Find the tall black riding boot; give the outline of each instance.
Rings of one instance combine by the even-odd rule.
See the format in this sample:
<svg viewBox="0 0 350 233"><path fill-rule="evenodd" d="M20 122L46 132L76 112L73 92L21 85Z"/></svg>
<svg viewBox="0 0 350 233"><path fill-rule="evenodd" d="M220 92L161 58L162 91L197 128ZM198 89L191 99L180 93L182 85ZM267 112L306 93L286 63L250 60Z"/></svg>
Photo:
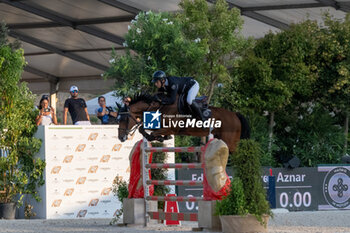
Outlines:
<svg viewBox="0 0 350 233"><path fill-rule="evenodd" d="M195 116L196 118L201 120L204 121L205 121L205 119L200 108L198 103L194 101L193 101L191 105L190 105L192 112L197 116Z"/></svg>

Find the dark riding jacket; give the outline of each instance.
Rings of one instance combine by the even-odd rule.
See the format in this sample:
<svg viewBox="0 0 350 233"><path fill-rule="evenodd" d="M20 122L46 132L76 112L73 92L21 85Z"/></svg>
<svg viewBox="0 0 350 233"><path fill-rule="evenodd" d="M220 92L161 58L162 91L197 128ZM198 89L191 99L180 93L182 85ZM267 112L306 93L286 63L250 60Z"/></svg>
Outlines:
<svg viewBox="0 0 350 233"><path fill-rule="evenodd" d="M191 77L166 77L165 80L168 80L167 85L164 86L164 89L163 87L158 89L158 91L164 93L164 95L158 95L161 100L161 103L164 104L168 105L173 104L176 100L176 95L179 94L179 95L187 92L194 84L195 83L193 78Z"/></svg>

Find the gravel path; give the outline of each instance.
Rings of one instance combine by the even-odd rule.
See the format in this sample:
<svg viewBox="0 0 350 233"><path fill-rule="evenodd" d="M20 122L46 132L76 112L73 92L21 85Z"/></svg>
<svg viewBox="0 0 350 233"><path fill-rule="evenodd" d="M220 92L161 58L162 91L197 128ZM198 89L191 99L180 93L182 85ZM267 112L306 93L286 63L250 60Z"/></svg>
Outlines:
<svg viewBox="0 0 350 233"><path fill-rule="evenodd" d="M156 232L160 231L165 232L174 232L178 233L183 232L192 232L192 227L196 227L196 223L184 222L181 227L169 227L159 224L153 224L146 228L140 227L119 227L115 225L109 225L110 219L77 219L75 220L0 220L0 232L23 233L67 233L107 233L111 232L116 233L139 233ZM269 233L300 233L304 232L309 233L327 233L346 232L350 233L350 211L319 211L315 212L305 212L275 213L275 218L269 221Z"/></svg>

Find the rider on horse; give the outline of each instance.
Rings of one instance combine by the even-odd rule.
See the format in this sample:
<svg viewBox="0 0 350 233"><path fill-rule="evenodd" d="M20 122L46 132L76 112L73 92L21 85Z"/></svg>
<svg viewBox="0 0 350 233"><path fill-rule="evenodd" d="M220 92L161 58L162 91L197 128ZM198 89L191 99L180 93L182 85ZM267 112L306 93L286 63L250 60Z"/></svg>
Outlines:
<svg viewBox="0 0 350 233"><path fill-rule="evenodd" d="M161 104L170 105L175 103L177 94L179 95L188 93L186 100L192 111L196 116L198 118L203 121L205 120L201 110L198 103L194 101L197 94L199 90L199 86L198 82L191 77L167 77L164 71L156 71L153 75L152 84L153 82L160 92L164 94L160 95L156 95L155 97L157 101L161 102Z"/></svg>

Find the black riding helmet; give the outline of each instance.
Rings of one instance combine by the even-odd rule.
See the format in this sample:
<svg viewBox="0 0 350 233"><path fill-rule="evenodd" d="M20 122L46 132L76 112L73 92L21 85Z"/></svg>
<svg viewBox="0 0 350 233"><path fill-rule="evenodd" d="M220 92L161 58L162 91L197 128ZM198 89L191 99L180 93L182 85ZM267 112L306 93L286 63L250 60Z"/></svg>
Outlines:
<svg viewBox="0 0 350 233"><path fill-rule="evenodd" d="M162 80L161 81L165 79L166 77L166 73L163 71L160 70L155 72L154 71L153 76L152 83L154 83L158 80Z"/></svg>

